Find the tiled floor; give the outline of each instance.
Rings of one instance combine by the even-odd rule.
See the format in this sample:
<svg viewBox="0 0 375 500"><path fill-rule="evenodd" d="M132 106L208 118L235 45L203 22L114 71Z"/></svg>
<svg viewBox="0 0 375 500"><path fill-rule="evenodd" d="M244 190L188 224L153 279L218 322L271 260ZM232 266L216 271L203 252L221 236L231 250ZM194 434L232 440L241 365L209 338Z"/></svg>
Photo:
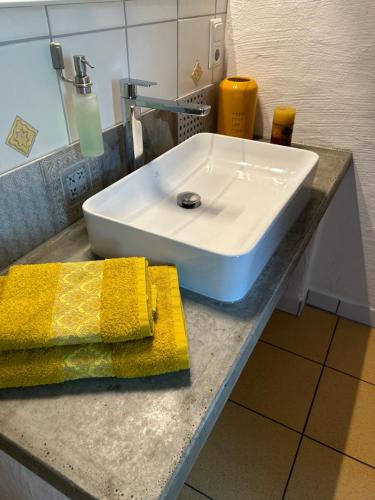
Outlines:
<svg viewBox="0 0 375 500"><path fill-rule="evenodd" d="M311 307L306 307L298 318L279 311L275 311L229 399L214 429L200 455L178 500L203 500L208 498L216 500L375 500L375 330Z"/></svg>

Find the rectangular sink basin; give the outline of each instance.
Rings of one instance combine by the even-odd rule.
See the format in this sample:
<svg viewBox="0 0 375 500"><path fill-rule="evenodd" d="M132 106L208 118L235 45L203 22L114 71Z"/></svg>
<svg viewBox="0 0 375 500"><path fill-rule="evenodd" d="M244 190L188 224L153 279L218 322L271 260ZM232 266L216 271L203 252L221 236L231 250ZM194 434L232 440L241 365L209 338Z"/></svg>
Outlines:
<svg viewBox="0 0 375 500"><path fill-rule="evenodd" d="M94 253L102 257L145 256L153 263L170 263L178 266L180 286L220 301L236 302L246 295L292 223L308 201L316 166L319 158L317 154L305 150L201 132L87 200L83 206L91 246ZM202 204L195 208L183 208L177 204L177 196L183 192L197 193Z"/></svg>

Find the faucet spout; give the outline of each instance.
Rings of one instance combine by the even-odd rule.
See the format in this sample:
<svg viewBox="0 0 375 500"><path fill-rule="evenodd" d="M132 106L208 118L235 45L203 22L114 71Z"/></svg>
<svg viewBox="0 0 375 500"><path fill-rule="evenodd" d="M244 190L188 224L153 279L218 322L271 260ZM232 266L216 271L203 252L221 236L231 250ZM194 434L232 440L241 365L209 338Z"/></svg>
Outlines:
<svg viewBox="0 0 375 500"><path fill-rule="evenodd" d="M208 104L184 103L171 100L162 99L137 95L137 86L141 86L148 87L156 84L152 82L130 79L120 79L120 86L123 124L125 136L126 156L132 170L138 168L144 164L144 156L142 126L140 119L140 108L154 109L203 117L207 116L212 108Z"/></svg>
<svg viewBox="0 0 375 500"><path fill-rule="evenodd" d="M191 104L178 102L176 101L142 96L138 96L134 99L134 103L136 106L167 111L177 113L200 116L204 117L208 115L211 109L211 106L204 104Z"/></svg>

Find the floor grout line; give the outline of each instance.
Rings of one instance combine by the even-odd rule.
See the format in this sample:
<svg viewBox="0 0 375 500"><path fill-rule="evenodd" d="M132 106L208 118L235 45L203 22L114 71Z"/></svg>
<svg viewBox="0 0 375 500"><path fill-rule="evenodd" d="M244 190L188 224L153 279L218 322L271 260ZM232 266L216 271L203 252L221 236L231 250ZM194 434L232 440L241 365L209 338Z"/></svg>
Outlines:
<svg viewBox="0 0 375 500"><path fill-rule="evenodd" d="M256 414L264 418L284 427L285 428L301 435L301 431L299 431L291 427L286 424L281 422L258 411L244 405L228 397L228 401L246 410Z"/></svg>
<svg viewBox="0 0 375 500"><path fill-rule="evenodd" d="M338 301L336 309L335 314L338 315L338 311L341 303L341 300L338 300Z"/></svg>
<svg viewBox="0 0 375 500"><path fill-rule="evenodd" d="M197 492L203 496L210 500L214 500L214 498L208 495L202 491L186 482L184 484L191 489Z"/></svg>
<svg viewBox="0 0 375 500"><path fill-rule="evenodd" d="M340 454L344 456L362 464L374 470L375 470L375 466L346 453L317 439L307 434L305 434L302 436L313 441L323 446Z"/></svg>
<svg viewBox="0 0 375 500"><path fill-rule="evenodd" d="M344 371L334 367L326 364L325 367L329 369L337 372L348 376L364 383L368 384L372 386L375 386L375 383L367 381L367 380L361 378Z"/></svg>
<svg viewBox="0 0 375 500"><path fill-rule="evenodd" d="M286 424L258 411L244 405L233 400L229 397L228 401L248 411L273 422L283 427L300 435L302 438L305 437L313 441L334 451L340 454L356 461L371 468L371 469L375 469L375 466L361 460L338 449L305 433L303 433L291 427Z"/></svg>
<svg viewBox="0 0 375 500"><path fill-rule="evenodd" d="M306 360L310 361L317 364L321 366L323 366L323 363L312 359L308 357L292 351L283 347L276 345L271 342L264 340L260 338L259 341L260 342L261 342L274 347L285 352L289 353L302 358Z"/></svg>
<svg viewBox="0 0 375 500"><path fill-rule="evenodd" d="M227 401L248 411L300 435L300 438L297 447L281 499L284 500L286 495L304 437L339 454L357 462L375 471L375 466L346 453L318 439L306 434L306 429L317 395L325 368L332 370L373 386L375 386L375 383L373 383L331 366L327 365L327 361L341 317L336 313L336 320L327 350L323 362L319 362L308 357L276 345L263 339L259 339L260 342L271 346L280 350L312 362L321 366L321 369L312 398L305 421L302 431L299 431L277 420L234 400L229 397ZM215 500L203 492L187 483L184 484L209 499Z"/></svg>
<svg viewBox="0 0 375 500"><path fill-rule="evenodd" d="M335 335L339 321L339 316L337 318L333 332L330 341L324 360L321 370L314 393L312 399L307 415L305 422L299 442L296 451L291 467L284 490L282 497L282 500L284 500L290 481L297 459L302 442L307 426L316 397L323 374L326 363Z"/></svg>
<svg viewBox="0 0 375 500"><path fill-rule="evenodd" d="M263 343L271 346L280 350L296 356L306 360L312 362L321 366L323 366L323 363L288 349L277 345L271 342L264 340L261 337L258 342L262 342ZM349 373L343 370L337 368L333 366L325 364L324 366L337 372L340 373L347 375L357 380L361 381L370 385L375 386L375 383L364 379L355 375Z"/></svg>

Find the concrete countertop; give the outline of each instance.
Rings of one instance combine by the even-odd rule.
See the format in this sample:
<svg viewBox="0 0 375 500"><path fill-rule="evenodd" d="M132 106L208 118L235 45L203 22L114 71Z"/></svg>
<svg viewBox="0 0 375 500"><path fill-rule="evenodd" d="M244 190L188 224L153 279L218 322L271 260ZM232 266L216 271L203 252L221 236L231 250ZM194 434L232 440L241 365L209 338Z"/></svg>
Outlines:
<svg viewBox="0 0 375 500"><path fill-rule="evenodd" d="M191 363L190 373L180 373L138 380L106 379L84 380L35 388L0 390L0 448L72 498L135 499L175 498L210 432L282 293L287 279L306 247L351 162L351 152L314 147L300 146L316 152L320 155L311 201L287 234L246 298L237 304L222 304L183 290L183 301L186 317ZM86 260L92 258L84 224L81 220L20 259L19 263Z"/></svg>

